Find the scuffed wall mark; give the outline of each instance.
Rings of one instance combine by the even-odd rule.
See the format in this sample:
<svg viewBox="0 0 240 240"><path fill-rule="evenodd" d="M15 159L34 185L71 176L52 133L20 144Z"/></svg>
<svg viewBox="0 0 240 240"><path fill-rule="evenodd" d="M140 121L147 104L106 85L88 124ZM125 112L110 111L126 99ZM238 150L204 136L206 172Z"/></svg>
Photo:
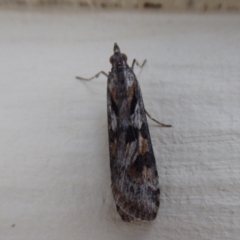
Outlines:
<svg viewBox="0 0 240 240"><path fill-rule="evenodd" d="M209 4L205 3L203 8L204 12L208 10L208 5Z"/></svg>
<svg viewBox="0 0 240 240"><path fill-rule="evenodd" d="M216 7L220 10L222 8L222 4L218 4L218 7Z"/></svg>
<svg viewBox="0 0 240 240"><path fill-rule="evenodd" d="M188 8L192 8L194 4L194 0L188 0L187 6Z"/></svg>
<svg viewBox="0 0 240 240"><path fill-rule="evenodd" d="M156 3L146 2L143 4L144 8L150 8L159 9L163 7L164 6L160 3Z"/></svg>

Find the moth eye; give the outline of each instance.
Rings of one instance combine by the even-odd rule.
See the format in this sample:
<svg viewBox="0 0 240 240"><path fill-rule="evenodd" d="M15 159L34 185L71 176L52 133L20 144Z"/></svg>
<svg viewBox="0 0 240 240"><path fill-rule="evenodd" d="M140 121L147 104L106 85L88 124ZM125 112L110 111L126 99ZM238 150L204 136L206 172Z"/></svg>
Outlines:
<svg viewBox="0 0 240 240"><path fill-rule="evenodd" d="M113 63L113 56L111 56L109 60L112 65Z"/></svg>
<svg viewBox="0 0 240 240"><path fill-rule="evenodd" d="M122 56L125 62L126 60L127 62L127 56L124 54L122 54Z"/></svg>

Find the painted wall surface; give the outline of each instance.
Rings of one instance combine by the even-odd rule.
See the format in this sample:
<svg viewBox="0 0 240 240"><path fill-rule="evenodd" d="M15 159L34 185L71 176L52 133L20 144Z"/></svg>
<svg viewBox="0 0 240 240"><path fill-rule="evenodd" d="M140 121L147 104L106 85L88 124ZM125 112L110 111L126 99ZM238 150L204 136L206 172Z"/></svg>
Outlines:
<svg viewBox="0 0 240 240"><path fill-rule="evenodd" d="M240 235L240 93L240 16L236 14L176 14L142 13L135 11L119 12L115 11L75 10L20 10L0 10L0 46L1 60L0 85L0 240L70 240L89 239L107 240L142 239L181 240L186 239L203 240L238 240ZM161 201L159 214L155 222L149 223L124 223L117 214L111 192L107 128L106 93L107 80L104 76L89 82L82 82L75 79L76 75L89 77L101 70L108 72L110 68L109 58L111 54L114 42L118 43L122 51L128 55L129 63L135 58L142 62L145 58L149 61L142 71L135 68L141 87L147 111L157 120L174 125L171 129L158 127L155 123L149 120L149 125L158 168L161 191Z"/></svg>

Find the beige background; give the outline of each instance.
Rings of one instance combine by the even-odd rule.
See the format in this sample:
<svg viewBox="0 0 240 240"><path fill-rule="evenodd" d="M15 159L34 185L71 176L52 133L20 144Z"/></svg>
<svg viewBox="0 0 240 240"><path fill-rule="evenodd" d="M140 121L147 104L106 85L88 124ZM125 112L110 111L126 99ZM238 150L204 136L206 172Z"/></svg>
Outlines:
<svg viewBox="0 0 240 240"><path fill-rule="evenodd" d="M171 10L178 11L186 10L203 11L240 11L240 0L0 0L0 4L5 5L10 5L15 4L23 6L47 6L66 5L78 7L88 7L119 8L148 8L159 9L164 11L167 10L167 11Z"/></svg>
<svg viewBox="0 0 240 240"><path fill-rule="evenodd" d="M118 11L70 10L39 11L31 10L0 10L0 51L1 55L0 90L0 240L56 240L101 239L105 240L140 239L181 240L185 239L238 240L240 235L240 102L240 16L233 14L162 14L154 12ZM161 191L161 204L159 214L155 222L132 224L122 222L115 209L111 193L107 129L106 94L106 80L103 76L91 82L82 82L74 79L75 75L91 76L100 70L110 71L109 57L111 56L114 41L118 43L123 52L127 53L130 63L134 57L141 61L146 58L149 62L141 72L137 67L136 72L141 86L147 110L158 120L174 125L171 129L158 128L153 122L149 121L150 129L159 172Z"/></svg>

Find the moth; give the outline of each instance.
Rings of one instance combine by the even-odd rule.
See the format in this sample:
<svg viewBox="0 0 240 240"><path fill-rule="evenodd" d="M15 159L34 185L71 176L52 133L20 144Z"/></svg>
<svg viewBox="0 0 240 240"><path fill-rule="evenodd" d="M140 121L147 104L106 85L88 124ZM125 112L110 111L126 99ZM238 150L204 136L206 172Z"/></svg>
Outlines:
<svg viewBox="0 0 240 240"><path fill-rule="evenodd" d="M160 190L158 178L158 174L149 131L146 115L155 122L164 127L171 127L171 125L162 124L149 115L144 106L141 90L137 79L133 71L135 64L141 67L146 63L146 59L141 66L134 58L131 68L127 63L127 56L121 52L116 42L113 49L113 54L110 58L110 62L112 66L111 70L108 75L102 71L90 78L75 77L81 80L91 80L98 77L101 73L108 78L107 85L107 102L108 124L109 145L112 188L113 196L116 204L116 208L123 221L130 222L136 220L141 220L150 221L155 219L157 215L160 203Z"/></svg>

